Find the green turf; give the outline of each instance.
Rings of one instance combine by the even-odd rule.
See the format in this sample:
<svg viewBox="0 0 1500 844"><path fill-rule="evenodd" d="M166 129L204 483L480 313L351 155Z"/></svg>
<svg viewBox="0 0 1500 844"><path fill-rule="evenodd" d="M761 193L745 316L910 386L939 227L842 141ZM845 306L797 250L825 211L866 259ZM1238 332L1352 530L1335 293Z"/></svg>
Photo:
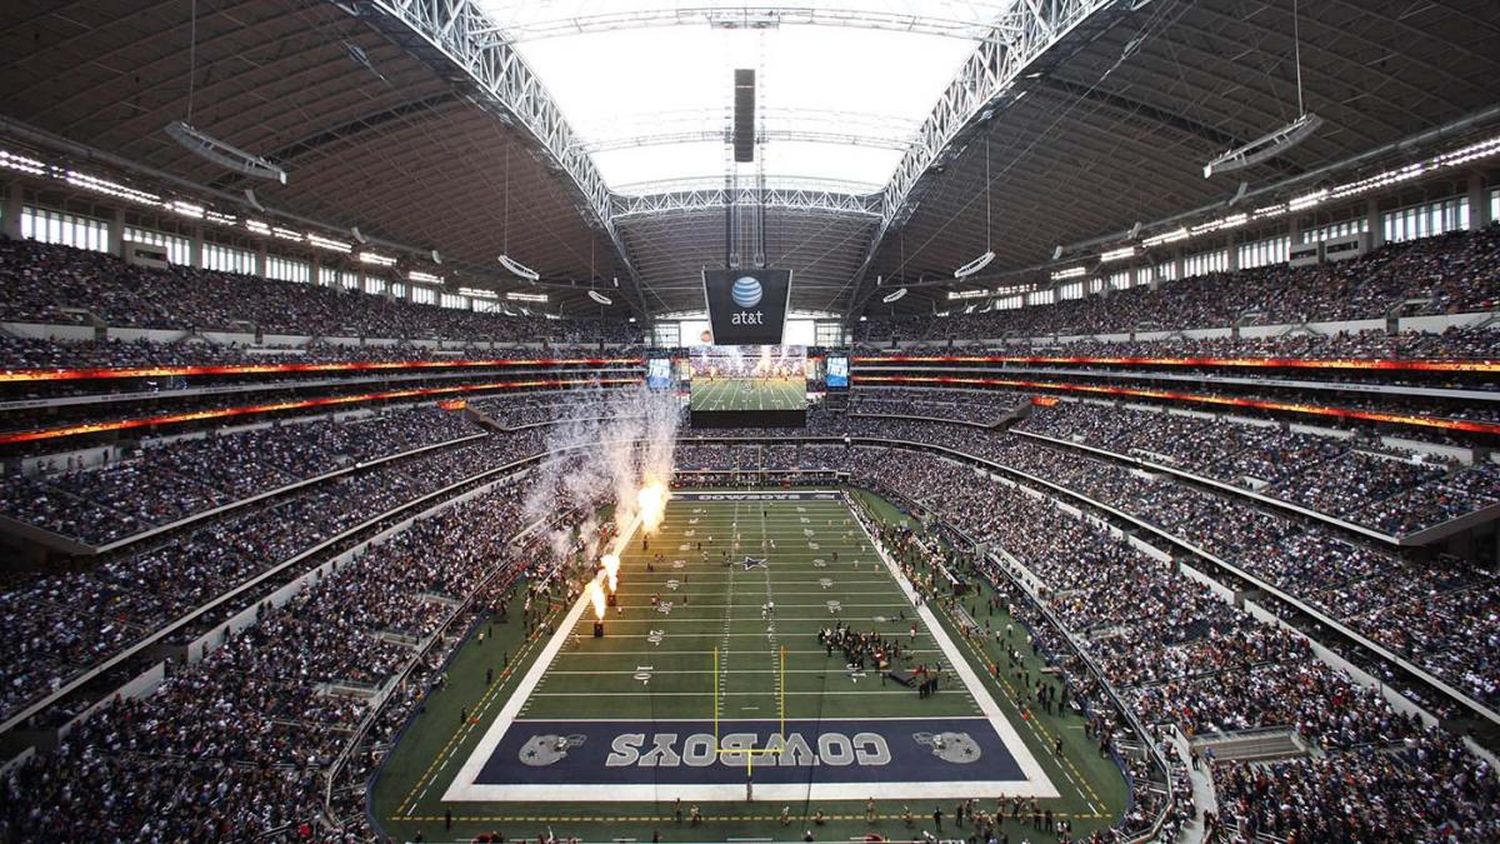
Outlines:
<svg viewBox="0 0 1500 844"><path fill-rule="evenodd" d="M712 718L715 714L715 664L726 678L717 691L720 718L977 715L978 707L964 690L923 700L904 687L882 687L875 671L852 676L817 643L817 632L841 620L859 632L873 631L907 641L916 614L841 501L806 501L798 503L685 503L675 508L680 536L662 535L643 552L638 541L622 561L618 609L604 619L609 635L601 641L592 638L593 615L586 613L521 714L529 718ZM938 654L921 624L909 663L936 661ZM769 565L746 570L738 563L748 554L770 558ZM651 598L673 605L669 615L653 610ZM665 634L658 646L643 641L652 630ZM661 555L655 573L646 572L647 561ZM775 603L774 618L766 619L761 606ZM831 600L841 605L836 616L828 605Z"/></svg>
<svg viewBox="0 0 1500 844"><path fill-rule="evenodd" d="M797 410L806 408L806 382L802 377L769 379L755 378L720 378L711 380L695 377L691 384L690 409L697 411Z"/></svg>
<svg viewBox="0 0 1500 844"><path fill-rule="evenodd" d="M927 700L899 687L881 688L875 672L857 682L819 647L814 633L834 620L826 601L840 600L843 620L858 630L877 628L906 633L914 614L841 501L710 503L673 501L661 530L644 553L636 540L623 556L619 593L624 612L609 611L604 640L592 640L590 613L529 698L521 717L710 718L717 698L721 717L776 717L784 700L787 717L975 715L977 706L958 685ZM791 828L777 823L778 804L705 803L703 827L675 823L670 802L445 804L439 799L548 636L543 629L529 640L519 620L493 627L483 643L472 636L453 659L447 689L432 696L394 750L374 787L373 811L385 832L404 838L421 831L427 840L464 840L486 830L535 837L549 826L558 834L599 841L622 837L650 840L654 831L669 841L716 841L753 835L794 841L815 811L827 813L828 822L814 830L818 840L842 839L874 830L888 836L906 835L902 801L883 801L875 824L865 823L863 802L833 801L794 804ZM987 668L999 650L992 639L981 645L954 635L1062 796L1042 804L1074 820L1075 834L1110 824L1124 808L1124 783L1113 763L1099 757L1078 716L1020 715L1016 680L1005 674L996 680ZM770 555L770 568L726 568L720 561L738 520L741 545L731 556ZM888 502L860 493L872 510L887 521L903 518ZM768 600L776 601L775 641L769 640L760 608ZM1006 615L984 616L982 594L973 600L980 618L1003 630ZM716 698L712 672L715 646L725 673ZM674 602L669 616L650 609L651 595ZM939 623L956 633L950 610L938 610ZM651 629L666 633L656 646L639 637ZM932 648L930 637L920 629L915 648ZM932 805L910 806L930 823ZM651 665L648 683L636 678L641 665ZM492 687L483 685L486 666L497 675ZM454 814L453 830L444 827L444 810ZM1037 678L1040 665L1029 658L1025 667ZM786 647L784 698L780 648ZM560 601L551 623L562 618Z"/></svg>

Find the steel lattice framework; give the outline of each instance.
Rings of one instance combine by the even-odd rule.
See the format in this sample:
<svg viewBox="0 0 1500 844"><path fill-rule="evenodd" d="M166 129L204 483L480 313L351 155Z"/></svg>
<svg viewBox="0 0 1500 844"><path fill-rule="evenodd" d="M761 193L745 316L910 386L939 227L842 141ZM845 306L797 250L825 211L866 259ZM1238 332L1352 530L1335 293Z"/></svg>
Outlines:
<svg viewBox="0 0 1500 844"><path fill-rule="evenodd" d="M993 29L993 37L982 40L975 52L969 57L920 128L915 142L903 157L885 191L881 232L907 212L906 201L918 180L934 165L940 163L951 142L984 110L1002 108L1021 72L1075 27L1099 9L1115 4L1116 0L1020 0L1015 9L1004 14Z"/></svg>
<svg viewBox="0 0 1500 844"><path fill-rule="evenodd" d="M891 135L875 135L794 129L759 129L756 135L764 140L831 144L845 146L859 146L898 150L904 150L908 146L906 139ZM702 142L725 142L729 135L727 130L700 129L673 132L645 133L584 143L582 148L590 153L604 151L635 148L647 146Z"/></svg>
<svg viewBox="0 0 1500 844"><path fill-rule="evenodd" d="M612 195L589 154L540 81L490 19L474 0L371 0L366 6L405 26L470 77L498 109L501 120L519 123L543 145L555 164L574 184L591 214L606 233L633 280L636 302L644 315L645 309L639 290L641 282L612 219Z"/></svg>
<svg viewBox="0 0 1500 844"><path fill-rule="evenodd" d="M718 28L761 29L801 25L838 26L910 32L971 40L986 37L994 22L987 20L967 20L875 9L838 9L768 5L746 5L729 8L713 6L649 9L601 13L516 24L507 28L508 34L517 41L530 40L623 29L688 25L708 26Z"/></svg>
<svg viewBox="0 0 1500 844"><path fill-rule="evenodd" d="M731 204L731 192L735 206L778 208L799 211L809 211L873 217L880 215L880 194L862 195L810 189L771 189L741 188L731 191L721 187L657 193L636 196L618 195L614 196L613 213L615 218L682 212L696 212L726 207Z"/></svg>
<svg viewBox="0 0 1500 844"><path fill-rule="evenodd" d="M909 217L915 207L909 202L920 180L935 167L943 165L963 133L1000 110L1019 93L1015 83L1035 61L1096 12L1107 7L1121 5L1114 0L1020 0L1013 9L1003 14L995 24L991 37L983 39L947 87L903 157L882 195L882 216L854 281L856 296L851 298L853 314L864 300L858 294L870 264L886 233Z"/></svg>

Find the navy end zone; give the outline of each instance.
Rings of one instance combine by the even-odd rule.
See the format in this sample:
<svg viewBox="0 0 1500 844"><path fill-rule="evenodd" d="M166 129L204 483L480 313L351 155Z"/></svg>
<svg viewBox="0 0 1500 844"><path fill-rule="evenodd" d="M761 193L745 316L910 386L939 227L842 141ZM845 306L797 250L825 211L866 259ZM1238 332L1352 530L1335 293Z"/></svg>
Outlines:
<svg viewBox="0 0 1500 844"><path fill-rule="evenodd" d="M513 723L471 783L452 796L469 800L566 800L584 798L603 801L654 799L664 794L699 800L744 799L747 774L753 779L756 795L768 798L857 799L868 797L936 798L983 794L1025 794L1040 793L987 718L790 720L783 735L778 721L721 721L717 740L712 720L643 722L623 721L522 720Z"/></svg>
<svg viewBox="0 0 1500 844"><path fill-rule="evenodd" d="M757 783L876 783L899 779L966 782L1022 779L1020 767L985 719L948 719L797 721L787 723L784 736L776 722L754 721L721 723L717 741L712 721L672 721L641 725L621 722L517 721L484 767L476 783L489 785L597 782L610 785L646 783L689 784L717 780L743 782L747 766L745 748L759 751L752 763Z"/></svg>

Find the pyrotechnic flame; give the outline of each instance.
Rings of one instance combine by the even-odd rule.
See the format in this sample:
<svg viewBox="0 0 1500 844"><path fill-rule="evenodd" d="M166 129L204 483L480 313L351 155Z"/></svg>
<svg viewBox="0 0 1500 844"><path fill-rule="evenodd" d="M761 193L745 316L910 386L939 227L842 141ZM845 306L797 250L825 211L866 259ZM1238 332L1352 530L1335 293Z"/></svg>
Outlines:
<svg viewBox="0 0 1500 844"><path fill-rule="evenodd" d="M617 554L609 553L602 556L600 561L606 575L609 592L614 593L617 588L617 578L621 560Z"/></svg>
<svg viewBox="0 0 1500 844"><path fill-rule="evenodd" d="M605 595L599 581L595 580L590 582L586 588L586 593L592 604L597 618L602 620L605 614L606 600Z"/></svg>
<svg viewBox="0 0 1500 844"><path fill-rule="evenodd" d="M670 492L665 484L656 480L650 480L640 490L637 497L637 502L642 522L643 529L648 533L654 533L663 520L665 508L670 497Z"/></svg>

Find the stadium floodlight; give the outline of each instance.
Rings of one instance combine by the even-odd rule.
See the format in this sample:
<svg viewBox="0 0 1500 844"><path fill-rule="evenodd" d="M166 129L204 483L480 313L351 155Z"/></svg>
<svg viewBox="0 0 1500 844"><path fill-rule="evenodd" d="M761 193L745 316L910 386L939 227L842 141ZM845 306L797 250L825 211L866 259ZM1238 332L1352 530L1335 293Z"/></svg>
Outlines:
<svg viewBox="0 0 1500 844"><path fill-rule="evenodd" d="M517 276L530 281L537 281L540 277L539 273L505 254L498 256L498 261L508 270Z"/></svg>
<svg viewBox="0 0 1500 844"><path fill-rule="evenodd" d="M47 172L47 166L44 162L25 156L0 149L0 168L10 169L31 175L41 176Z"/></svg>
<svg viewBox="0 0 1500 844"><path fill-rule="evenodd" d="M77 188L93 191L127 201L150 206L161 206L164 200L158 195L79 171L69 169L62 178L65 182Z"/></svg>
<svg viewBox="0 0 1500 844"><path fill-rule="evenodd" d="M594 301L602 305L609 306L613 303L611 298L595 290L591 289L588 292L588 296Z"/></svg>
<svg viewBox="0 0 1500 844"><path fill-rule="evenodd" d="M882 300L884 304L891 304L901 299L906 295L908 291L906 287L902 287L884 296Z"/></svg>
<svg viewBox="0 0 1500 844"><path fill-rule="evenodd" d="M1084 276L1087 272L1086 268L1082 266L1078 266L1051 273L1051 279L1055 281L1070 279Z"/></svg>
<svg viewBox="0 0 1500 844"><path fill-rule="evenodd" d="M409 281L441 285L444 281L443 277L417 270L408 271L407 277Z"/></svg>
<svg viewBox="0 0 1500 844"><path fill-rule="evenodd" d="M1295 212L1316 206L1328 198L1330 191L1326 189L1322 189L1293 198L1287 202L1287 211Z"/></svg>
<svg viewBox="0 0 1500 844"><path fill-rule="evenodd" d="M1150 249L1188 239L1191 235L1185 226L1177 229L1148 237L1141 243L1145 248Z"/></svg>
<svg viewBox="0 0 1500 844"><path fill-rule="evenodd" d="M358 255L358 260L362 263L370 264L387 267L394 266L397 262L397 258L369 251L361 251Z"/></svg>
<svg viewBox="0 0 1500 844"><path fill-rule="evenodd" d="M1303 141L1319 128L1325 122L1315 114L1303 113L1291 123L1236 149L1225 152L1203 166L1204 178L1210 178L1217 174L1239 170L1262 162L1279 155Z"/></svg>
<svg viewBox="0 0 1500 844"><path fill-rule="evenodd" d="M961 279L973 275L988 266L995 259L995 253L991 250L989 250L978 257L954 271L954 278Z"/></svg>
<svg viewBox="0 0 1500 844"><path fill-rule="evenodd" d="M214 138L182 121L177 121L165 127L165 131L181 145L201 157L244 175L277 181L284 186L287 182L287 174L285 170L262 157L246 152Z"/></svg>
<svg viewBox="0 0 1500 844"><path fill-rule="evenodd" d="M168 209L174 213L187 217L195 219L203 219L206 215L206 210L203 206L180 200L172 200L164 204Z"/></svg>
<svg viewBox="0 0 1500 844"><path fill-rule="evenodd" d="M323 236L313 232L306 233L305 239L308 244L317 248L348 254L353 250L352 244Z"/></svg>
<svg viewBox="0 0 1500 844"><path fill-rule="evenodd" d="M548 300L548 295L544 293L529 293L518 291L510 291L505 294L506 299L513 301L532 303L546 303Z"/></svg>
<svg viewBox="0 0 1500 844"><path fill-rule="evenodd" d="M1101 263L1106 263L1124 260L1128 260L1135 257L1136 253L1136 249L1134 245L1130 245L1116 249L1107 251L1101 254L1100 259Z"/></svg>

